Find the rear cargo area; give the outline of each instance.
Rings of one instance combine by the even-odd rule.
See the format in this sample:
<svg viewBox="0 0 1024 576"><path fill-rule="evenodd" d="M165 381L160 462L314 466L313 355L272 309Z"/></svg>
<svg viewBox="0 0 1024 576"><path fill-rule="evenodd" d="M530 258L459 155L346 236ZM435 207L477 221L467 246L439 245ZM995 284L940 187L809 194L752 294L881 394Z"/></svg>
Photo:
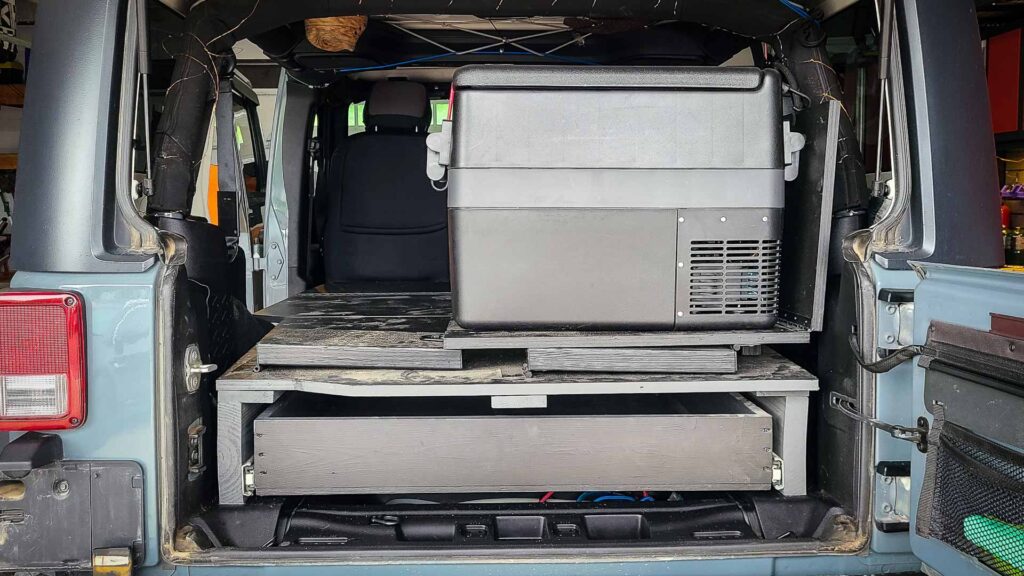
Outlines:
<svg viewBox="0 0 1024 576"><path fill-rule="evenodd" d="M860 426L821 399L858 384L846 341L856 313L836 242L864 218L849 182L865 180L848 143L851 127L831 83L812 83L813 68L801 67L804 94L790 68L828 59L823 50L792 37L751 51L741 36L718 37L701 27L650 23L611 36L633 43L648 33L681 51L611 63L553 58L526 50L521 54L450 50L444 66L363 67L352 53L332 56L299 40L281 60L292 66L280 82L262 237L252 236L261 289L226 293L236 269L197 258L184 262L197 329L197 390L175 391L179 498L174 502L175 546L197 560L250 562L410 558L571 558L583 551L617 557L735 556L858 551L870 530ZM465 25L543 37L551 54L562 49L548 34L581 34L571 20L442 20L370 18L360 51L377 50L383 29L395 28L410 42L459 45ZM219 243L204 220L160 215L202 254ZM569 46L597 58L604 39ZM751 62L720 67L727 56L743 50ZM720 57L707 45L728 39Z"/></svg>

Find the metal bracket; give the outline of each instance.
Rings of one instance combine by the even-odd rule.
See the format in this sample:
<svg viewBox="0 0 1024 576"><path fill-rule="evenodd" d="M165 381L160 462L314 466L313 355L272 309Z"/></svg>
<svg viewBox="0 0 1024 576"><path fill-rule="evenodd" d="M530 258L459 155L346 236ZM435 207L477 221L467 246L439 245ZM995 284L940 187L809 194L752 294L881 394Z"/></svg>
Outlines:
<svg viewBox="0 0 1024 576"><path fill-rule="evenodd" d="M243 496L252 496L255 492L255 476L252 458L242 466L243 488Z"/></svg>
<svg viewBox="0 0 1024 576"><path fill-rule="evenodd" d="M197 418L188 428L187 433L188 459L188 476L189 480L193 480L203 473L206 467L202 440L207 430L201 418Z"/></svg>
<svg viewBox="0 0 1024 576"><path fill-rule="evenodd" d="M830 392L830 406L850 418L887 433L895 439L913 442L920 452L927 452L927 438L929 430L928 420L922 416L917 419L917 427L909 427L888 423L865 416L858 410L856 400L836 392Z"/></svg>
<svg viewBox="0 0 1024 576"><path fill-rule="evenodd" d="M93 574L97 576L130 576L133 570L133 563L132 552L130 548L125 547L123 548L112 548L98 549L94 550L92 559L93 567Z"/></svg>
<svg viewBox="0 0 1024 576"><path fill-rule="evenodd" d="M784 460L773 452L772 457L772 487L777 490L781 491L785 488L784 475Z"/></svg>
<svg viewBox="0 0 1024 576"><path fill-rule="evenodd" d="M879 292L878 347L882 349L893 350L913 344L914 294L912 290L897 290L885 289Z"/></svg>
<svg viewBox="0 0 1024 576"><path fill-rule="evenodd" d="M185 356L186 389L189 394L199 391L202 375L214 372L217 368L216 364L203 364L198 344L193 343L186 346Z"/></svg>
<svg viewBox="0 0 1024 576"><path fill-rule="evenodd" d="M910 462L880 462L876 467L875 483L874 514L875 526L882 532L888 533L908 531L911 506L911 493Z"/></svg>

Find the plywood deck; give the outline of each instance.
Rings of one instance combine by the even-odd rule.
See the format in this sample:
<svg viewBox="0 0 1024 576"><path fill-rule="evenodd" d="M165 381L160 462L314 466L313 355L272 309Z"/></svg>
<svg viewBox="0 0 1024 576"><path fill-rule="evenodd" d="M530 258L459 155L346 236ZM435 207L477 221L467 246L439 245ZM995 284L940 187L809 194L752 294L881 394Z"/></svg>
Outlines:
<svg viewBox="0 0 1024 576"><path fill-rule="evenodd" d="M335 368L264 366L257 365L255 351L250 352L218 380L217 390L253 391L257 390L296 391L342 396L365 397L571 395L736 392L805 393L818 389L817 381L813 375L771 350L765 350L760 356L739 356L737 372L728 374L685 374L562 372L531 372L527 369L525 351L467 352L461 370Z"/></svg>

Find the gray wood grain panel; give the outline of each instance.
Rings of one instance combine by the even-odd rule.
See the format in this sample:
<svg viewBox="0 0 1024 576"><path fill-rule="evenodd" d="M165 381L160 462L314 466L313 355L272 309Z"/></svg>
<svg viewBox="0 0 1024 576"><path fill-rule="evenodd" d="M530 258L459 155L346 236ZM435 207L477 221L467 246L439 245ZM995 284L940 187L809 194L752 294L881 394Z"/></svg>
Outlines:
<svg viewBox="0 0 1024 576"><path fill-rule="evenodd" d="M806 394L769 397L758 396L750 398L753 402L772 416L774 428L773 443L773 450L783 461L783 472L784 486L781 492L788 496L806 496L808 416L809 399Z"/></svg>
<svg viewBox="0 0 1024 576"><path fill-rule="evenodd" d="M482 331L466 329L452 322L444 335L444 346L448 349L530 349L553 348L614 348L631 347L635 348L656 347L756 345L770 344L807 343L810 338L810 331L789 324L779 323L773 328L758 330L711 330L626 332L604 331L583 332L579 331Z"/></svg>
<svg viewBox="0 0 1024 576"><path fill-rule="evenodd" d="M266 408L265 404L235 402L228 399L222 399L217 406L217 463L219 502L224 505L236 505L244 503L244 483L242 467L253 455L253 422L259 413ZM269 400L274 401L280 397L280 393L275 393Z"/></svg>
<svg viewBox="0 0 1024 576"><path fill-rule="evenodd" d="M442 341L443 333L448 321L446 316L401 316L379 317L331 316L298 316L284 319L257 344L258 362L263 365L457 369L462 366L462 353L457 350L444 350Z"/></svg>
<svg viewBox="0 0 1024 576"><path fill-rule="evenodd" d="M689 373L698 374L731 373L737 370L736 352L730 348L693 347L689 348L614 348L610 349L588 348L579 349L567 348L529 349L527 353L529 369L535 371L623 372L656 373Z"/></svg>
<svg viewBox="0 0 1024 576"><path fill-rule="evenodd" d="M761 490L770 489L772 418L747 400L734 396L731 412L709 413L670 405L661 413L610 416L575 416L363 417L340 418L295 416L276 418L267 413L254 422L256 454L254 461L257 495L431 492L461 492L619 490Z"/></svg>
<svg viewBox="0 0 1024 576"><path fill-rule="evenodd" d="M701 392L793 392L818 390L818 383L814 376L769 348L762 355L738 358L736 373L711 375L689 374L551 372L530 373L524 370L525 356L522 352L490 353L467 353L463 370L422 370L265 367L256 372L255 351L251 351L217 380L217 390L263 390L300 391L341 396L368 397L563 395L680 393Z"/></svg>
<svg viewBox="0 0 1024 576"><path fill-rule="evenodd" d="M369 317L374 318L397 317L440 317L451 318L451 298L448 292L424 292L422 293L303 293L295 295L262 310L257 314L262 317L277 320L293 317Z"/></svg>

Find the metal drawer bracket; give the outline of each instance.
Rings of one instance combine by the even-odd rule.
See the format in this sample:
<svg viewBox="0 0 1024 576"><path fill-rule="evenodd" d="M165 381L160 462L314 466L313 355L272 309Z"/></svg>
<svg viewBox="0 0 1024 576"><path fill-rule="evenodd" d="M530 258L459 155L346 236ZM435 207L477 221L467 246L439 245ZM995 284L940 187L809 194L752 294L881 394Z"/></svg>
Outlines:
<svg viewBox="0 0 1024 576"><path fill-rule="evenodd" d="M925 417L917 417L917 427L909 427L888 423L868 417L860 413L856 400L836 392L830 392L830 406L853 419L869 425L874 428L888 433L895 439L913 442L921 452L927 452L927 438L929 430L929 424Z"/></svg>
<svg viewBox="0 0 1024 576"><path fill-rule="evenodd" d="M773 452L772 457L772 487L777 490L781 491L785 488L784 463L783 459Z"/></svg>
<svg viewBox="0 0 1024 576"><path fill-rule="evenodd" d="M255 491L255 477L252 459L251 459L242 466L243 486L243 496L252 496Z"/></svg>

